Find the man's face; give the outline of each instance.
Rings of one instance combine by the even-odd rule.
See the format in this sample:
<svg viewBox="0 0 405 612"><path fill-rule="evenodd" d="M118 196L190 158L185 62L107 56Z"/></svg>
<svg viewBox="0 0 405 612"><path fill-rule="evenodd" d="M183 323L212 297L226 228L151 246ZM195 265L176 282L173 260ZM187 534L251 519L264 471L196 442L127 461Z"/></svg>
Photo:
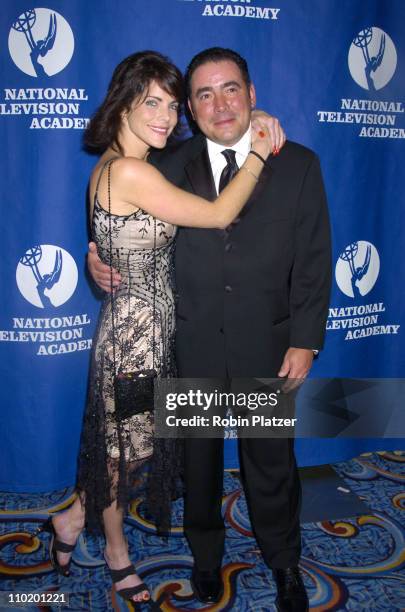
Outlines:
<svg viewBox="0 0 405 612"><path fill-rule="evenodd" d="M217 62L208 62L198 67L194 72L191 79L191 92L188 104L193 117L202 132L210 139L219 144L226 146L233 146L243 135L250 125L251 110L255 105L256 99L253 84L248 88L237 65L228 59Z"/></svg>

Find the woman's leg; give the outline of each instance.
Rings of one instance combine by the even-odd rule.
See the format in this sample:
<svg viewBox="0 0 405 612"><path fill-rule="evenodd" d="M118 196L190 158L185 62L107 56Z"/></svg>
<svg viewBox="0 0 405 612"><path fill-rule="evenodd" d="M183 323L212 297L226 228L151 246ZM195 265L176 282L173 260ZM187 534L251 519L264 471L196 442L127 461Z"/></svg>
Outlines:
<svg viewBox="0 0 405 612"><path fill-rule="evenodd" d="M105 557L108 565L111 570L118 570L126 567L131 564L128 551L128 545L123 530L123 513L122 509L118 508L115 500L103 513L104 528L106 539ZM133 573L115 584L117 591L128 588L138 586L142 581L138 574ZM147 589L133 596L134 601L140 601L149 599L150 595Z"/></svg>

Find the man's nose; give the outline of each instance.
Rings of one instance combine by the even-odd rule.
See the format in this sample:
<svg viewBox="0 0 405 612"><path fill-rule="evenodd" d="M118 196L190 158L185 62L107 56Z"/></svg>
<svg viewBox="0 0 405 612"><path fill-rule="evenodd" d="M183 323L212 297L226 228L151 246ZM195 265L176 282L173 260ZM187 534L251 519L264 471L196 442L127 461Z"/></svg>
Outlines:
<svg viewBox="0 0 405 612"><path fill-rule="evenodd" d="M227 109L227 104L225 96L221 93L217 93L215 96L214 103L214 107L216 112L222 112Z"/></svg>

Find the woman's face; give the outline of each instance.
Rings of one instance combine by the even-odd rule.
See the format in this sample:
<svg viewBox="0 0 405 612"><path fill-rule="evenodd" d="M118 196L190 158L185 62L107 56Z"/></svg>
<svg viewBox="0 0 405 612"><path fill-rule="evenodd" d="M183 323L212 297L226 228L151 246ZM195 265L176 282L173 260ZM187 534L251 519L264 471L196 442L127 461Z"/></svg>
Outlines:
<svg viewBox="0 0 405 612"><path fill-rule="evenodd" d="M147 147L162 148L166 145L167 140L177 123L179 104L174 97L161 88L159 84L155 81L151 81L146 98L140 104L137 99L133 103L130 111L126 113L124 121L126 121L130 132L139 142Z"/></svg>

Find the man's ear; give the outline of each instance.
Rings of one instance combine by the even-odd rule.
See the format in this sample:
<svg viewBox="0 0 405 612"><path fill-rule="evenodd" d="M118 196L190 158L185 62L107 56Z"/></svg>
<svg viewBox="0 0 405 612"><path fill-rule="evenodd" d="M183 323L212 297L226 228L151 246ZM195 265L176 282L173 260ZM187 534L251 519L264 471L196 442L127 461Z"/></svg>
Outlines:
<svg viewBox="0 0 405 612"><path fill-rule="evenodd" d="M192 117L195 122L195 117L192 106L190 99L189 97L187 100L187 104Z"/></svg>
<svg viewBox="0 0 405 612"><path fill-rule="evenodd" d="M253 84L250 84L249 89L249 95L251 103L251 109L253 110L256 106L256 95L255 88Z"/></svg>

